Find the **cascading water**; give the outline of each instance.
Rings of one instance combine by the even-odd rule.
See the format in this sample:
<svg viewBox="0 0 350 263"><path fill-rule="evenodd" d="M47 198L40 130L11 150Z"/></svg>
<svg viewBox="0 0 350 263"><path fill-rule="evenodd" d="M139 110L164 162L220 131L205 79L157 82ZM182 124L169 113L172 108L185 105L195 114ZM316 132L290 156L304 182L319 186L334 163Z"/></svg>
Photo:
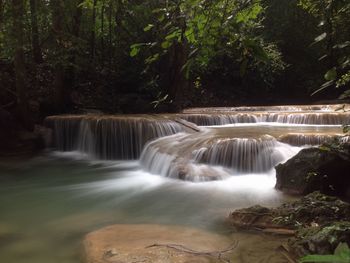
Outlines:
<svg viewBox="0 0 350 263"><path fill-rule="evenodd" d="M179 114L179 118L180 117L186 120L194 123L200 126L208 126L223 125L241 123L259 123L263 122L276 123L295 124L314 125L341 125L345 124L350 123L350 113L322 112L273 112L269 113L265 112L253 112L245 113L231 112L229 113L206 113L198 114L200 113L190 114Z"/></svg>
<svg viewBox="0 0 350 263"><path fill-rule="evenodd" d="M174 178L178 178L193 181L203 181L223 179L233 174L234 175L252 173L263 173L270 170L279 163L286 160L298 152L299 148L294 147L278 142L274 137L267 135L263 135L257 138L244 138L234 137L235 132L233 128L229 128L232 132L232 137L227 137L214 129L208 129L196 134L186 134L182 133L159 139L149 143L145 148L141 156L140 161L144 168L152 173Z"/></svg>
<svg viewBox="0 0 350 263"><path fill-rule="evenodd" d="M46 126L53 128L53 146L62 151L72 151L77 150L99 159L118 159L129 160L138 158L145 144L149 141L153 139L177 133L184 130L184 126L180 124L165 118L148 116L131 116L127 117L121 116L93 116L88 115L84 116L54 116L46 118Z"/></svg>
<svg viewBox="0 0 350 263"><path fill-rule="evenodd" d="M293 146L319 145L324 142L328 142L335 138L342 138L341 124L350 123L350 113L346 111L340 112L336 111L341 105L321 105L309 106L298 106L249 107L227 108L202 108L185 110L182 114L154 115L119 115L115 116L101 115L66 116L54 116L46 118L46 126L53 128L53 146L62 151L79 151L98 159L117 159L128 160L140 158L140 162L144 169L152 173L174 178L196 181L203 181L223 179L232 175L252 173L264 173L273 169L275 165L286 160L296 154L299 148ZM200 128L192 123L203 126L212 126L212 128ZM350 107L346 104L343 109Z"/></svg>
<svg viewBox="0 0 350 263"><path fill-rule="evenodd" d="M223 125L241 123L254 123L267 122L293 124L334 125L341 125L350 123L350 112L347 110L350 106L348 105L315 105L313 106L305 105L299 106L273 106L265 107L261 106L255 107L219 108L196 108L184 110L183 113L178 115L180 117L186 120L201 126L208 126Z"/></svg>

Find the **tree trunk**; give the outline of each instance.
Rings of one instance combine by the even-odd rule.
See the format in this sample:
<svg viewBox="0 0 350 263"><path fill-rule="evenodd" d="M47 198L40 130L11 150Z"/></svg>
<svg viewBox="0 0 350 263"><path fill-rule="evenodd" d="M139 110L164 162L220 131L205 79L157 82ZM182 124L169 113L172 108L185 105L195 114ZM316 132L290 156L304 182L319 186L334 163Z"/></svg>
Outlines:
<svg viewBox="0 0 350 263"><path fill-rule="evenodd" d="M108 51L109 63L109 69L111 69L112 59L112 53L113 55L112 48L112 19L113 5L113 1L110 1L110 3L108 17L109 37L108 39L109 45Z"/></svg>
<svg viewBox="0 0 350 263"><path fill-rule="evenodd" d="M82 3L83 5L84 0L78 0L76 3L76 9L74 14L73 21L72 32L74 36L78 38L80 36L80 32L81 20L83 11L81 5Z"/></svg>
<svg viewBox="0 0 350 263"><path fill-rule="evenodd" d="M23 30L24 26L23 20L24 16L24 0L12 0L12 4L13 26L14 46L15 50L14 59L14 65L16 82L17 104L17 115L23 125L27 128L31 129L31 122L29 118L28 106L26 92L26 74L24 52L24 47L23 49L24 42L23 38L24 34Z"/></svg>
<svg viewBox="0 0 350 263"><path fill-rule="evenodd" d="M181 104L181 100L183 99L183 95L187 88L187 80L186 80L183 68L187 60L187 54L186 47L185 43L174 43L172 49L171 56L169 80L168 88L168 92L169 98L173 100L175 106L179 106L175 104Z"/></svg>
<svg viewBox="0 0 350 263"><path fill-rule="evenodd" d="M90 54L91 61L94 61L95 53L95 33L96 15L96 10L97 0L93 0L93 4L92 19L91 32L90 45L91 49Z"/></svg>
<svg viewBox="0 0 350 263"><path fill-rule="evenodd" d="M75 67L76 63L76 59L78 55L77 53L78 53L76 49L74 49L70 54L68 59L69 61L69 65L65 73L65 86L68 87L74 87L76 82L76 73L77 69ZM74 38L78 40L80 36L81 19L83 14L83 10L81 6L81 4L85 1L83 0L79 0L75 1L75 8L73 17L72 22L72 30L71 34L75 37Z"/></svg>
<svg viewBox="0 0 350 263"><path fill-rule="evenodd" d="M64 86L64 82L65 76L64 67L62 61L60 61L60 58L55 58L58 60L55 64L54 75L54 80L53 84L54 88L54 106L56 113L60 113L64 111L66 103L66 91ZM52 30L56 45L55 47L57 55L61 53L63 49L62 44L63 39L62 38L63 13L63 5L62 0L51 0L50 5L51 3L52 19Z"/></svg>
<svg viewBox="0 0 350 263"><path fill-rule="evenodd" d="M104 17L105 5L105 1L103 0L102 4L101 13L101 54L102 52L101 57L102 57L101 61L102 67L104 67L105 57L105 52L104 35Z"/></svg>
<svg viewBox="0 0 350 263"><path fill-rule="evenodd" d="M40 45L39 36L38 22L37 15L37 0L30 0L30 5L31 17L30 15L31 21L31 29L32 37L31 35L33 53L34 61L38 64L42 63L43 62L42 53Z"/></svg>

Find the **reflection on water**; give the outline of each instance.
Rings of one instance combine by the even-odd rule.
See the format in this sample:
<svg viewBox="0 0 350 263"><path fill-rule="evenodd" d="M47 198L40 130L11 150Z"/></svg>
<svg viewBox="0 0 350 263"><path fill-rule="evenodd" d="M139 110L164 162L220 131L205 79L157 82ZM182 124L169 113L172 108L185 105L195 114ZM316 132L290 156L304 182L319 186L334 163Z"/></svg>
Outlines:
<svg viewBox="0 0 350 263"><path fill-rule="evenodd" d="M275 181L273 171L262 175L233 176L226 180L203 183L184 182L149 174L140 169L137 162L90 162L73 153L68 153L64 156L56 155L45 156L28 161L14 162L0 162L0 262L13 263L59 263L79 263L79 248L81 240L86 233L107 225L121 223L129 223L175 224L191 226L221 233L227 231L223 225L223 220L231 210L259 203L263 205L272 206L280 204L285 198L273 189ZM242 240L242 244L254 239L257 244L261 243L262 236L250 239L248 235L236 235ZM266 244L259 249L266 254ZM249 249L249 245L242 247L242 251Z"/></svg>

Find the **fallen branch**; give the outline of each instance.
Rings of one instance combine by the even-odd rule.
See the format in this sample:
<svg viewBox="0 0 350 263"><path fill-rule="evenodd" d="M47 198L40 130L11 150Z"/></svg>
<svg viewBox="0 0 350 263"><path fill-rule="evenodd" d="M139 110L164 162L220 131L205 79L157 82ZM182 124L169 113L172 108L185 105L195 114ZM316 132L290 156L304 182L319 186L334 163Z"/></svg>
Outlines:
<svg viewBox="0 0 350 263"><path fill-rule="evenodd" d="M146 248L159 247L164 247L176 250L181 252L190 254L198 256L208 256L213 257L220 260L222 262L230 263L231 261L227 259L222 258L223 254L233 251L237 246L239 242L236 242L226 249L223 250L206 252L198 251L188 248L182 245L174 244L154 244L146 247Z"/></svg>
<svg viewBox="0 0 350 263"><path fill-rule="evenodd" d="M193 124L182 119L175 119L174 121L192 130L196 132L200 132L200 129L199 129L194 125Z"/></svg>

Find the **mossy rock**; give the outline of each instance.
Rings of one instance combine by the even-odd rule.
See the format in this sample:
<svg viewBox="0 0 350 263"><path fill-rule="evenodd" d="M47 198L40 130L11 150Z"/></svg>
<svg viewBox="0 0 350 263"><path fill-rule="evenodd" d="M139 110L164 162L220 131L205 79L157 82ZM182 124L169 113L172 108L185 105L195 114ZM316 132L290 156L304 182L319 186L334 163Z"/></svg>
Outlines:
<svg viewBox="0 0 350 263"><path fill-rule="evenodd" d="M309 254L318 254L322 255L329 254L333 254L334 251L339 244L340 243L346 243L350 245L350 221L344 221L342 222L336 222L330 223L324 226L312 227L306 228L302 228L298 230L295 238L289 240L289 245L295 254L299 256L303 256Z"/></svg>

